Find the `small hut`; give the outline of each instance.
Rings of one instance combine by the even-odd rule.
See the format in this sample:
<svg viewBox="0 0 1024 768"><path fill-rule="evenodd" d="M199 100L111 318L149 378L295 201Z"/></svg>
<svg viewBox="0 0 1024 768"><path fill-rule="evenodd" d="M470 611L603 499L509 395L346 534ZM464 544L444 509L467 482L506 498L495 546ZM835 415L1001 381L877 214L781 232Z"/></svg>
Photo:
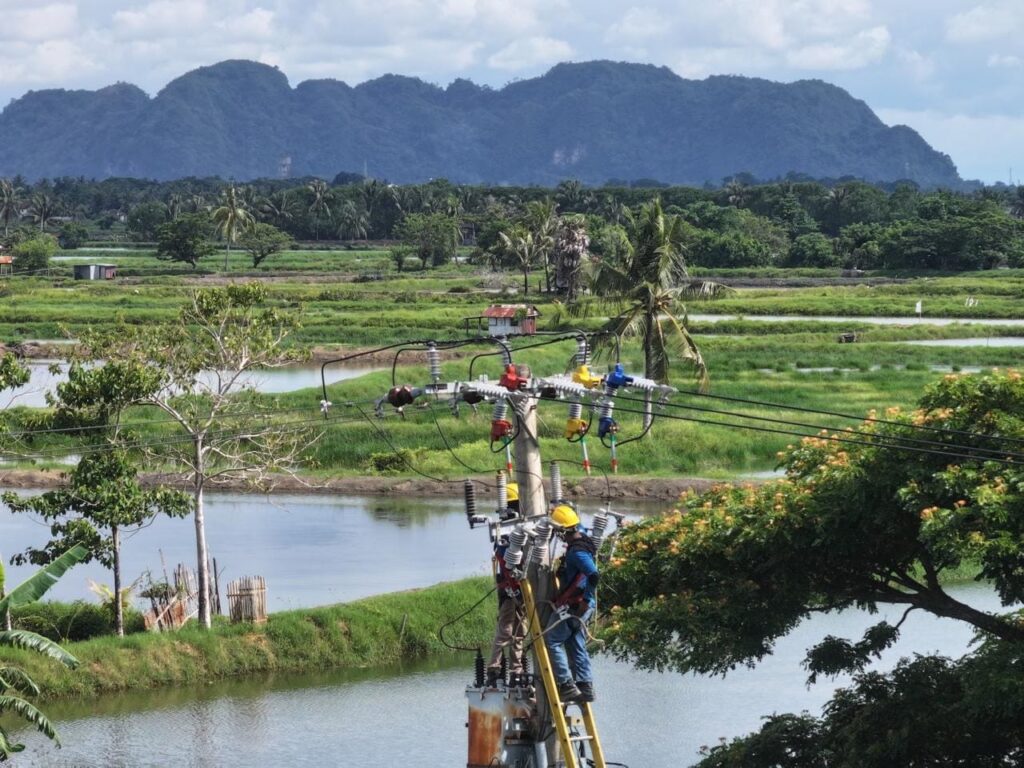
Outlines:
<svg viewBox="0 0 1024 768"><path fill-rule="evenodd" d="M514 305L493 305L486 309L481 315L465 319L467 331L469 331L471 321L476 321L478 331L482 330L482 321L486 320L488 335L495 337L517 335L535 335L537 330L536 320L541 315L535 306L522 304Z"/></svg>
<svg viewBox="0 0 1024 768"><path fill-rule="evenodd" d="M74 278L77 280L107 280L116 278L117 269L116 265L110 264L80 264L74 266Z"/></svg>
<svg viewBox="0 0 1024 768"><path fill-rule="evenodd" d="M0 276L10 276L13 272L13 257L9 254L0 254Z"/></svg>

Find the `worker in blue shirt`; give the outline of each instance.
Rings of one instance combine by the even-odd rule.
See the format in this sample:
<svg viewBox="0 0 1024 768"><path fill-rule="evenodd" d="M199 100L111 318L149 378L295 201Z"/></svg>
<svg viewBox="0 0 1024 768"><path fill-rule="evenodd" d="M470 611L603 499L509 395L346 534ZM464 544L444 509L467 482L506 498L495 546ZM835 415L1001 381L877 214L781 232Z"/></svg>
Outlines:
<svg viewBox="0 0 1024 768"><path fill-rule="evenodd" d="M555 507L551 514L551 520L567 548L557 572L559 589L553 601L554 610L549 619L545 638L557 684L560 699L565 702L594 702L593 678L590 659L586 645L588 637L587 626L596 609L596 586L600 577L595 561L596 547L588 535L581 529L578 514L568 505L562 504Z"/></svg>

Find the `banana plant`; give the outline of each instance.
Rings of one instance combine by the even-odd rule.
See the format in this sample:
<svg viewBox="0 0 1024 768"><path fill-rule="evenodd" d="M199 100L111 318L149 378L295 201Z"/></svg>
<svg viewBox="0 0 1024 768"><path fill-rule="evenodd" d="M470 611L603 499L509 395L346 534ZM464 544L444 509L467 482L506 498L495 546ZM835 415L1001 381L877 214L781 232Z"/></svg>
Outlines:
<svg viewBox="0 0 1024 768"><path fill-rule="evenodd" d="M24 697L38 695L40 691L34 681L19 667L0 663L0 714L9 712L28 722L48 738L60 745L55 729L47 717ZM39 600L59 579L67 570L87 557L89 553L84 546L76 545L21 584L0 600L0 616L6 615L9 610ZM54 642L33 632L12 629L0 632L0 646L36 652L72 669L78 666L78 660ZM12 742L6 727L0 724L0 761L6 761L13 754L24 750L24 744ZM0 560L0 595L5 583L5 574Z"/></svg>

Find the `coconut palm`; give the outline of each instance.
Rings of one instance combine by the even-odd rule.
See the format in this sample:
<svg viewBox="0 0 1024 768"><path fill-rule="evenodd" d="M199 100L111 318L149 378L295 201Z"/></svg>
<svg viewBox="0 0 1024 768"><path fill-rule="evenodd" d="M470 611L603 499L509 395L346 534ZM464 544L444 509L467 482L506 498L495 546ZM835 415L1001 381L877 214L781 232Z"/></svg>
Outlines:
<svg viewBox="0 0 1024 768"><path fill-rule="evenodd" d="M558 224L557 205L551 198L527 202L524 218L524 224L532 234L535 247L538 253L538 259L543 266L545 278L545 290L550 292L551 288L550 266L555 240L555 234Z"/></svg>
<svg viewBox="0 0 1024 768"><path fill-rule="evenodd" d="M338 225L337 234L340 239L354 240L358 239L366 240L369 226L369 218L364 210L351 201L346 201L340 208L338 212Z"/></svg>
<svg viewBox="0 0 1024 768"><path fill-rule="evenodd" d="M329 187L326 182L320 179L315 179L306 186L312 195L312 199L309 207L309 211L312 215L314 220L314 231L315 239L319 240L319 224L321 216L325 215L330 216L331 212L330 204L331 200Z"/></svg>
<svg viewBox="0 0 1024 768"><path fill-rule="evenodd" d="M559 220L558 226L552 251L555 268L555 287L558 292L564 294L566 302L573 303L578 297L581 269L588 252L589 238L586 229L586 219L581 215L570 215Z"/></svg>
<svg viewBox="0 0 1024 768"><path fill-rule="evenodd" d="M272 194L261 200L257 208L257 214L264 220L280 228L294 218L294 198L290 195L288 189Z"/></svg>
<svg viewBox="0 0 1024 768"><path fill-rule="evenodd" d="M43 713L25 699L24 695L37 696L40 689L20 667L0 664L0 713L11 713L28 722L48 738L60 744L53 725ZM77 545L43 568L0 600L0 615L7 615L10 609L38 601L67 570L88 556L85 546ZM0 645L38 653L71 668L78 666L78 660L51 640L34 633L22 630L8 629L0 632ZM12 742L6 726L0 724L0 761L9 759L11 755L24 750L24 745ZM3 591L4 581L3 567L0 563L0 595Z"/></svg>
<svg viewBox="0 0 1024 768"><path fill-rule="evenodd" d="M20 218L20 208L21 204L20 195L21 190L17 187L9 179L0 179L0 218L4 223L4 232L5 238L9 233L9 226L12 219L16 220Z"/></svg>
<svg viewBox="0 0 1024 768"><path fill-rule="evenodd" d="M529 273L540 256L540 251L533 237L533 233L518 224L507 232L500 232L499 236L503 250L517 259L523 274L523 289L524 296L528 295L529 285Z"/></svg>
<svg viewBox="0 0 1024 768"><path fill-rule="evenodd" d="M228 271L228 258L232 244L236 242L240 233L254 224L253 216L243 204L237 188L233 185L229 185L222 193L220 206L214 210L212 216L217 233L228 243L224 261L224 270Z"/></svg>
<svg viewBox="0 0 1024 768"><path fill-rule="evenodd" d="M1013 217L1020 219L1024 219L1024 186L1018 185L1016 188L1016 195L1010 199L1010 212Z"/></svg>
<svg viewBox="0 0 1024 768"><path fill-rule="evenodd" d="M57 203L49 193L44 192L40 192L33 195L30 202L29 213L34 222L38 223L41 233L49 221L55 214L57 210Z"/></svg>
<svg viewBox="0 0 1024 768"><path fill-rule="evenodd" d="M592 290L620 312L609 320L607 329L619 335L638 337L643 347L645 376L661 383L669 383L672 352L674 348L691 364L702 389L708 382L707 368L699 349L686 328L686 299L711 298L726 290L720 285L692 279L688 276L685 259L685 224L679 216L665 215L659 198L640 206L639 212L627 211L624 245L619 251L597 262L592 278Z"/></svg>
<svg viewBox="0 0 1024 768"><path fill-rule="evenodd" d="M173 193L168 196L166 204L169 218L172 222L180 216L184 209L184 199L181 194Z"/></svg>

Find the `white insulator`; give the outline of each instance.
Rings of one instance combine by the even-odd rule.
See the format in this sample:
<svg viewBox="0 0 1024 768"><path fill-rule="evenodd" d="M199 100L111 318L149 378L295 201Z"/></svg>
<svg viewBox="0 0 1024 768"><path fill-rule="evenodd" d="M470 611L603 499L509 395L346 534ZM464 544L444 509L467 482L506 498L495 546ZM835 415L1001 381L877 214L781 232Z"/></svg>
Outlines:
<svg viewBox="0 0 1024 768"><path fill-rule="evenodd" d="M507 399L501 398L494 403L492 414L492 421L505 420L507 415L508 407Z"/></svg>
<svg viewBox="0 0 1024 768"><path fill-rule="evenodd" d="M509 545L505 553L505 563L511 569L515 569L522 562L523 556L523 548L527 540L527 532L522 526L518 526L509 535Z"/></svg>
<svg viewBox="0 0 1024 768"><path fill-rule="evenodd" d="M497 508L500 510L504 510L508 508L507 478L505 472L502 471L497 473L497 494L498 504Z"/></svg>
<svg viewBox="0 0 1024 768"><path fill-rule="evenodd" d="M593 515L590 537L596 546L599 547L603 539L609 520L607 510L601 509Z"/></svg>
<svg viewBox="0 0 1024 768"><path fill-rule="evenodd" d="M612 418L614 409L614 401L610 399L606 399L601 405L600 418L604 419L608 419Z"/></svg>
<svg viewBox="0 0 1024 768"><path fill-rule="evenodd" d="M576 401L569 403L568 418L571 419L580 419L582 416L582 403Z"/></svg>
<svg viewBox="0 0 1024 768"><path fill-rule="evenodd" d="M561 502L564 498L560 465L557 461L550 461L550 496L553 503Z"/></svg>
<svg viewBox="0 0 1024 768"><path fill-rule="evenodd" d="M587 341L585 337L580 337L577 341L577 350L574 359L574 363L578 366L587 364L589 360L589 349Z"/></svg>
<svg viewBox="0 0 1024 768"><path fill-rule="evenodd" d="M430 377L435 384L441 381L442 376L441 367L440 353L435 344L430 343L427 348L427 357Z"/></svg>
<svg viewBox="0 0 1024 768"><path fill-rule="evenodd" d="M539 566L543 564L544 555L547 550L547 545L551 537L552 527L550 520L545 516L534 525L534 538L533 547L531 553L531 559L532 563Z"/></svg>

